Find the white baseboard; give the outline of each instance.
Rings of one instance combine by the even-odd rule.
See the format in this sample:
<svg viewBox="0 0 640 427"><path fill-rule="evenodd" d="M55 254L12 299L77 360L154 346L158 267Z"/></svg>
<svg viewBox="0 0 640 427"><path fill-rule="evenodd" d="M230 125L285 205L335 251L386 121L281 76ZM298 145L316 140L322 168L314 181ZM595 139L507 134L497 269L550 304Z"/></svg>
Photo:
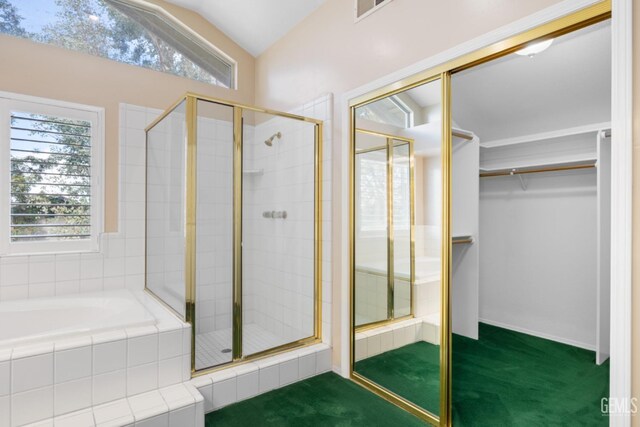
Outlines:
<svg viewBox="0 0 640 427"><path fill-rule="evenodd" d="M480 317L479 322L494 326L537 337L557 342L592 351L595 351L595 345L581 342L556 336L535 331L532 330L487 319L481 318Z"/></svg>

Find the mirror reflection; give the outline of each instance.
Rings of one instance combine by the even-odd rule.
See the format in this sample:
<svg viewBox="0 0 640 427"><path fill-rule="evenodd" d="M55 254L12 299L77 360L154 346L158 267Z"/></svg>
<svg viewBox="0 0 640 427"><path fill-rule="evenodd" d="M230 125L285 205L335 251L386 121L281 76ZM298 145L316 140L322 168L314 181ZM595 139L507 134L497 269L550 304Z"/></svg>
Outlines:
<svg viewBox="0 0 640 427"><path fill-rule="evenodd" d="M354 372L434 414L438 415L440 400L440 298L442 212L441 124L441 82L437 80L356 108L353 197L354 247Z"/></svg>

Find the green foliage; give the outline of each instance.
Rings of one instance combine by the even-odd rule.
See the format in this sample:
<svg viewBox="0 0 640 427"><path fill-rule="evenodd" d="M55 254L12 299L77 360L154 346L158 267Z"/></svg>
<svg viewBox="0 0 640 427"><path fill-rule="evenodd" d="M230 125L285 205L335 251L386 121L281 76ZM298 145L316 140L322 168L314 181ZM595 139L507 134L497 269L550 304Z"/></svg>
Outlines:
<svg viewBox="0 0 640 427"><path fill-rule="evenodd" d="M155 70L165 72L208 83L216 83L215 78L172 47L172 46L141 24L109 4L108 0L49 0L55 5L56 19L45 25L39 33L29 33L22 26L23 17L18 14L18 0L0 0L0 33L29 38L42 42Z"/></svg>
<svg viewBox="0 0 640 427"><path fill-rule="evenodd" d="M0 33L4 33L16 36L26 36L26 31L21 27L21 22L23 19L18 13L16 7L9 2L9 0L0 0Z"/></svg>
<svg viewBox="0 0 640 427"><path fill-rule="evenodd" d="M48 121L34 121L28 134L28 139L48 141L44 144L33 143L29 148L35 152L29 155L20 155L18 151L12 154L12 165L12 217L13 235L74 234L89 234L89 206L91 202L90 155L90 130L88 123L44 116L27 115L30 117ZM21 119L12 119L12 126L23 127L25 122L15 123ZM48 228L29 227L29 225L56 225Z"/></svg>
<svg viewBox="0 0 640 427"><path fill-rule="evenodd" d="M213 79L210 75L142 25L102 0L55 0L58 7L57 19L54 23L45 26L40 37L41 41L103 57L160 71L172 73L196 80L214 83Z"/></svg>

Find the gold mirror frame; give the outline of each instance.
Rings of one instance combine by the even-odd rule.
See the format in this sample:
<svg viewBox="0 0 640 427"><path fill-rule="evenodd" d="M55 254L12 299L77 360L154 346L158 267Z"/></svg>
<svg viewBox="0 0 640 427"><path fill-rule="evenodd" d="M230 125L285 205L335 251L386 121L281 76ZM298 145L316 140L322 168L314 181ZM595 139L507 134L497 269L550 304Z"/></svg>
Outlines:
<svg viewBox="0 0 640 427"><path fill-rule="evenodd" d="M353 381L399 407L436 426L452 426L451 326L449 286L451 271L450 261L452 250L450 221L451 199L451 145L452 137L451 114L451 75L458 72L510 54L533 42L554 38L606 20L611 18L611 0L605 0L586 8L450 61L352 99L349 102L350 149L349 166L349 216L350 300L349 375ZM410 401L377 384L354 371L355 363L355 249L354 204L356 120L356 109L384 98L436 80L441 81L442 117L442 214L441 318L440 377L440 418L434 415Z"/></svg>

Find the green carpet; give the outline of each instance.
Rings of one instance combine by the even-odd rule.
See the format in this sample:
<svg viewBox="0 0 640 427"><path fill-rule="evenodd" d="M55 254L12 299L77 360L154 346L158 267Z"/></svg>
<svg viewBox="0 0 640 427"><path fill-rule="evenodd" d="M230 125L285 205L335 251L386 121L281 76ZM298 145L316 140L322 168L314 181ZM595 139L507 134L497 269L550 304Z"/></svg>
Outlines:
<svg viewBox="0 0 640 427"><path fill-rule="evenodd" d="M609 363L596 366L594 352L480 323L480 341L454 335L453 340L453 420L455 426L608 426L608 418L601 415L600 399L608 395ZM439 413L439 347L425 342L418 342L356 363L356 371L379 384L434 413Z"/></svg>
<svg viewBox="0 0 640 427"><path fill-rule="evenodd" d="M273 426L310 427L323 426L357 427L361 426L374 427L400 426L404 427L425 426L420 420L371 393L358 385L333 373L326 373L223 408L206 416L206 427L263 427Z"/></svg>
<svg viewBox="0 0 640 427"><path fill-rule="evenodd" d="M421 341L357 362L355 368L356 372L397 394L417 404L435 415L439 415L440 395L440 383L439 346Z"/></svg>
<svg viewBox="0 0 640 427"><path fill-rule="evenodd" d="M455 427L486 426L497 427L578 426L583 427L608 425L608 418L600 414L600 399L608 394L609 364L595 365L593 352L480 323L480 341L453 335L453 422ZM227 407L206 416L207 427L314 426L424 426L419 420L365 390L359 386L334 374L324 374ZM419 342L356 363L356 371L433 412L438 413L438 347L424 342Z"/></svg>
<svg viewBox="0 0 640 427"><path fill-rule="evenodd" d="M608 426L609 418L602 415L600 409L600 398L608 396L609 378L609 362L596 366L594 352L480 323L480 341L454 335L453 343L453 419L456 426Z"/></svg>

